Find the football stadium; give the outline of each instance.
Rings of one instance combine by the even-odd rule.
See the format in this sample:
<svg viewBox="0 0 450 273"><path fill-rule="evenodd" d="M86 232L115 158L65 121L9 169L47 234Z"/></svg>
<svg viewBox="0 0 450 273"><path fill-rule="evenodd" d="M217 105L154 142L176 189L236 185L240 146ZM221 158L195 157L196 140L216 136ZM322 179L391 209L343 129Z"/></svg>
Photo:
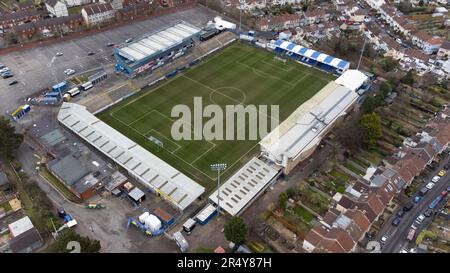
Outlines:
<svg viewBox="0 0 450 273"><path fill-rule="evenodd" d="M205 193L209 195L209 202L219 206L232 215L238 215L247 207L283 173L288 174L301 162L306 160L314 151L329 131L352 110L359 98L359 91L369 84L367 76L356 70L349 69L350 64L346 61L287 42L277 40L260 46L253 42L233 41L224 44L179 70L171 72L134 95L125 97L94 116L84 106L72 103L64 103L58 115L58 121L127 171L129 175L182 211ZM144 72L149 73L185 53L197 45L198 29L181 22L161 31L148 34L134 42L115 49L117 70L131 76ZM229 106L279 106L278 124L273 124L270 109L265 115L268 121L267 133L251 139L247 130L245 140L209 140L203 136L197 137L195 112L194 105L201 99L202 112L208 105L217 105L227 113L219 117L226 126L229 114L224 110ZM190 119L182 120L183 128L187 128L194 137L190 139L175 140L172 135L173 125L179 120L179 116L172 116L173 108L182 105L191 110ZM216 190L217 170L211 169L211 164L226 164L227 168L221 172L221 188ZM261 114L257 119L247 113L243 127L247 129L261 121ZM199 122L204 125L212 116L202 115ZM238 122L231 126L235 137Z"/></svg>
<svg viewBox="0 0 450 273"><path fill-rule="evenodd" d="M216 173L210 170L210 164L218 162L226 162L229 167L223 174L224 178L228 177L257 152L258 148L258 140L252 141L207 141L203 140L179 141L174 141L171 136L171 127L174 121L171 117L171 111L174 106L181 104L186 105L193 109L194 97L202 97L203 105L216 104L221 106L238 104L247 105L280 105L280 120L284 120L298 107L336 77L290 61L283 62L274 58L275 54L254 47L236 42L211 56L202 63L177 76L153 90L131 98L99 114L99 118L126 135L162 159L209 189L215 186ZM149 138L160 140L162 147Z"/></svg>

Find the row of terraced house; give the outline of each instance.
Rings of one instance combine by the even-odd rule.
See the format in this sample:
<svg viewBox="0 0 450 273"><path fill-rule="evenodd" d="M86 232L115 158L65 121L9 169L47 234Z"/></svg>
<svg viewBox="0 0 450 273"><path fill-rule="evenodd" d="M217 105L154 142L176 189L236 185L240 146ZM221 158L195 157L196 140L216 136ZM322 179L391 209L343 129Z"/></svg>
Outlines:
<svg viewBox="0 0 450 273"><path fill-rule="evenodd" d="M24 39L31 38L35 35L46 37L54 36L82 30L83 28L107 24L114 20L132 20L138 17L150 15L158 11L160 3L146 0L100 0L97 4L92 0L46 0L45 5L47 11L38 10L31 1L19 5L23 8L17 8L16 12L6 13L0 14L0 34L5 34L9 32L15 32L20 37ZM78 6L82 7L80 13L69 15L68 8ZM181 0L177 2L181 5L189 5L194 4L197 0Z"/></svg>
<svg viewBox="0 0 450 273"><path fill-rule="evenodd" d="M443 112L438 115L429 122L423 131L410 138L405 139L404 144L393 156L386 158L369 181L361 180L356 181L354 185L348 187L344 194L337 193L333 198L333 204L326 214L307 234L303 242L303 248L308 252L319 252L334 253L353 252L366 243L368 230L377 229L384 219L383 214L389 211L393 211L397 205L396 197L430 164L436 159L438 155L449 148L450 138L450 108L446 108Z"/></svg>
<svg viewBox="0 0 450 273"><path fill-rule="evenodd" d="M386 23L396 31L400 33L405 37L411 40L412 43L421 49L422 49L424 53L429 55L438 52L439 49L444 42L444 40L440 37L434 37L422 30L417 29L414 23L409 21L396 7L392 5L387 3L383 0L366 0L366 3L374 9L380 14L382 19L386 21Z"/></svg>

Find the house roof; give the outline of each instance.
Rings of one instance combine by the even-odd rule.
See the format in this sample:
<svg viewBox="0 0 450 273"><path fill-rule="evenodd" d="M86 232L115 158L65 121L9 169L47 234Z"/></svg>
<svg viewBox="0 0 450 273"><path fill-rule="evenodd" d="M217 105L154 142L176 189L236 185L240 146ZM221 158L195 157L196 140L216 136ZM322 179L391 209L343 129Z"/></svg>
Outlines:
<svg viewBox="0 0 450 273"><path fill-rule="evenodd" d="M92 16L93 15L107 12L113 10L111 3L105 3L103 4L95 4L84 6L83 8L86 12L88 16Z"/></svg>
<svg viewBox="0 0 450 273"><path fill-rule="evenodd" d="M53 7L59 2L61 1L59 0L46 0L46 1L45 3L50 6Z"/></svg>
<svg viewBox="0 0 450 273"><path fill-rule="evenodd" d="M6 174L2 171L0 171L0 186L6 184L8 181Z"/></svg>
<svg viewBox="0 0 450 273"><path fill-rule="evenodd" d="M19 253L24 251L38 242L42 243L42 239L39 233L36 229L37 228L32 228L21 234L13 238L9 241L9 244L10 248L13 253Z"/></svg>
<svg viewBox="0 0 450 273"><path fill-rule="evenodd" d="M449 50L450 50L450 41L447 40L443 42L440 48L442 49Z"/></svg>
<svg viewBox="0 0 450 273"><path fill-rule="evenodd" d="M4 13L1 15L0 16L0 21L6 21L13 20L17 20L40 15L40 13L37 9L34 9L30 10L24 10L18 11L14 13Z"/></svg>

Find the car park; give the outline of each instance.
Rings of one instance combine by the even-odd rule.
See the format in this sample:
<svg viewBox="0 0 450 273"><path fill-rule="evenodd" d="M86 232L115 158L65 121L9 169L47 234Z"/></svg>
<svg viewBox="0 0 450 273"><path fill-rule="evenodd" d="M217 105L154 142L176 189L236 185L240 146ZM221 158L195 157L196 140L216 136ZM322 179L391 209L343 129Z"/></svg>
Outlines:
<svg viewBox="0 0 450 273"><path fill-rule="evenodd" d="M444 170L440 170L438 174L439 177L441 177L445 176L446 172Z"/></svg>
<svg viewBox="0 0 450 273"><path fill-rule="evenodd" d="M13 81L8 84L11 86L16 84L19 82L16 80Z"/></svg>
<svg viewBox="0 0 450 273"><path fill-rule="evenodd" d="M437 182L440 180L440 176L435 176L432 178L432 182L436 183Z"/></svg>
<svg viewBox="0 0 450 273"><path fill-rule="evenodd" d="M431 190L435 185L435 183L431 182L429 182L426 186L427 189Z"/></svg>
<svg viewBox="0 0 450 273"><path fill-rule="evenodd" d="M392 225L394 226L398 226L400 224L401 220L401 218L397 217L392 221Z"/></svg>

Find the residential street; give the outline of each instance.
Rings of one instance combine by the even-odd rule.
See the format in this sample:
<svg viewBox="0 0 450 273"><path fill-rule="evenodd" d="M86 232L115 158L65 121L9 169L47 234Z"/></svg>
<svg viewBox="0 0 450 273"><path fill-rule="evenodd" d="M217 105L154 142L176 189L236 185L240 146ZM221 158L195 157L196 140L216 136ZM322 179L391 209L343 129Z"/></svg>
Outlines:
<svg viewBox="0 0 450 273"><path fill-rule="evenodd" d="M398 211L403 209L404 204L397 209L391 217L387 220L385 225L376 238L379 241L383 235L388 234L390 238L387 241L386 245L382 248L382 252L387 253L397 253L404 247L409 250L412 247L406 239L408 232L418 215L425 212L427 209L429 204L447 188L450 184L450 176L447 171L447 174L439 180L433 188L427 192L423 198L419 203L414 205L414 207L403 216L401 222L398 227L394 227L391 223L394 218L395 218ZM431 180L433 176L436 176L439 171L443 169L443 166L450 161L450 156L447 156L447 159L442 160L438 168L434 171L431 174L423 185L424 186ZM431 220L428 216L417 230L416 236ZM415 195L411 198L411 203L412 201Z"/></svg>

